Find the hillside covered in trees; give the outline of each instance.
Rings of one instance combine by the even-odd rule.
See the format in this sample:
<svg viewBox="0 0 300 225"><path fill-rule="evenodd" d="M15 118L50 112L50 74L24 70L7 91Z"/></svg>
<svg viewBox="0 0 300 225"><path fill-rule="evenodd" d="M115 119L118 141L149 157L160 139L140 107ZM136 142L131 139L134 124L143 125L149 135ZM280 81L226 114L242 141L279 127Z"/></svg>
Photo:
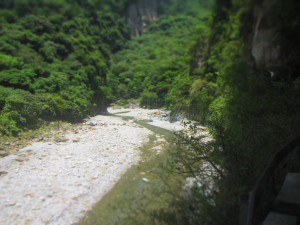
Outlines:
<svg viewBox="0 0 300 225"><path fill-rule="evenodd" d="M0 5L0 94L0 131L2 135L16 135L22 130L37 127L44 121L60 120L79 121L88 115L105 112L108 105L114 102L125 104L138 101L141 106L150 108L165 107L171 110L173 117L185 116L208 126L215 140L213 150L206 158L222 169L222 175L214 177L216 188L209 196L203 194L207 191L197 187L194 194L199 204L203 208L197 220L200 224L237 224L240 198L248 193L272 154L299 132L300 116L300 87L299 78L300 58L299 54L300 20L299 15L300 6L297 0L286 1L280 0L254 0L250 1L236 0L197 1L161 0L151 4L145 0L130 1L96 0L85 1L51 0L38 1L32 0L1 0ZM199 171L189 171L195 174Z"/></svg>
<svg viewBox="0 0 300 225"><path fill-rule="evenodd" d="M105 112L111 93L106 81L110 65L110 58L113 53L121 49L124 43L129 37L128 29L125 25L122 15L122 6L121 2L116 3L108 1L44 1L12 1L8 0L0 2L1 14L1 24L0 87L1 93L0 108L1 112L0 129L2 134L17 133L20 129L37 126L43 120L51 120L62 119L72 121L76 121L92 113Z"/></svg>
<svg viewBox="0 0 300 225"><path fill-rule="evenodd" d="M191 82L189 74L193 48L200 36L205 36L205 29L212 5L212 1L189 1L183 4L178 1L159 1L154 4L145 4L141 1L128 1L118 2L102 0L88 1L21 1L6 0L1 2L1 74L0 78L1 96L1 133L5 135L16 134L23 129L38 127L45 121L58 120L78 121L88 115L105 112L109 103L117 100L140 99L142 105L149 107L159 107L173 104L175 99L179 96L184 102L188 96L186 90ZM132 24L137 27L139 23L148 23L142 35L138 37L131 33L128 20L129 16L145 20L136 22ZM144 19L147 13L154 13L160 20L150 20ZM130 12L131 3L139 5L136 12Z"/></svg>

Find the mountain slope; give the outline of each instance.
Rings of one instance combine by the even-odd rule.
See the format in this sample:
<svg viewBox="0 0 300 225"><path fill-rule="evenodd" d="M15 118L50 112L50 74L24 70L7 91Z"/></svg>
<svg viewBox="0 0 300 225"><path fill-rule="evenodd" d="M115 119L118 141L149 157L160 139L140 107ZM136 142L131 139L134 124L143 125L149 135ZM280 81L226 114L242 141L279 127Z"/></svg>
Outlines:
<svg viewBox="0 0 300 225"><path fill-rule="evenodd" d="M55 1L50 0L41 2L35 1L1 1L1 26L0 83L0 90L1 94L0 105L1 115L0 132L6 134L17 132L21 127L35 126L40 118L49 120L56 119L78 120L89 113L105 111L108 99L110 95L110 90L106 83L106 76L109 70L109 62L111 53L120 49L129 35L122 16L113 12L114 4L110 2L98 1L81 2Z"/></svg>

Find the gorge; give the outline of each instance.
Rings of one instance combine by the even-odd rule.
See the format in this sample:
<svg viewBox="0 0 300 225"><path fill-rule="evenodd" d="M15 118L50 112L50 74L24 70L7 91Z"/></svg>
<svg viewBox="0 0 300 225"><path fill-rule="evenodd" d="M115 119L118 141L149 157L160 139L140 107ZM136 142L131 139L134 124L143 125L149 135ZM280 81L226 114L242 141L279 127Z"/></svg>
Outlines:
<svg viewBox="0 0 300 225"><path fill-rule="evenodd" d="M215 140L209 147L200 145L175 151L180 143L173 147L175 153L181 153L174 171L186 176L198 177L201 172L199 166L204 160L212 163L222 171L222 176L214 177L218 188L212 191L207 187L194 187L195 208L202 208L201 212L194 210L196 220L187 219L186 224L238 224L240 199L247 195L273 153L299 133L300 115L299 51L300 21L299 15L300 3L296 0L217 0L213 1L195 0L180 1L176 0L121 0L60 1L48 0L1 0L0 5L0 110L1 156L10 157L11 152L5 143L17 143L32 131L57 121L77 123L90 116L107 113L107 107L112 103L121 107L139 106L151 109L164 107L171 111L171 122L186 117L208 127Z"/></svg>

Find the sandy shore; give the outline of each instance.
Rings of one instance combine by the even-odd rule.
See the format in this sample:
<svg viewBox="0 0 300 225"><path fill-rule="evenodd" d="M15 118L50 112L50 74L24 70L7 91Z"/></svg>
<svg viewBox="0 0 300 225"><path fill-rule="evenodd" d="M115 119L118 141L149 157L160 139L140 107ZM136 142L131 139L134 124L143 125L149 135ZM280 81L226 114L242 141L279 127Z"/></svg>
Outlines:
<svg viewBox="0 0 300 225"><path fill-rule="evenodd" d="M98 201L109 191L127 169L138 162L140 158L139 148L143 143L147 142L150 131L131 122L126 122L119 118L108 116L97 116L89 120L96 124L78 126L64 135L64 139L45 142L37 142L20 150L17 154L8 156L0 159L0 225L39 225L43 224L60 225L74 224Z"/></svg>

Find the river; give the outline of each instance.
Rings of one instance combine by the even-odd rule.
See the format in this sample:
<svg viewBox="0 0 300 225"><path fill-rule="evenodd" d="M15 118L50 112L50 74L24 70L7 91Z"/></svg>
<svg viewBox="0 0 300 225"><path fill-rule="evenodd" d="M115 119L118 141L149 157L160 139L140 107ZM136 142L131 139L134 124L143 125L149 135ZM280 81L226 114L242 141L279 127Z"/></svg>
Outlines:
<svg viewBox="0 0 300 225"><path fill-rule="evenodd" d="M167 171L169 158L166 139L171 136L172 132L149 125L142 121L140 125L130 121L123 120L112 115L98 115L86 123L74 125L68 130L50 130L48 135L25 147L10 155L0 158L0 189L5 191L0 192L0 225L38 225L43 224L54 225L61 224L68 225L75 224L82 220L81 224L154 224L165 224L160 222L169 216L168 222L176 215L178 196L181 192L182 178L173 175ZM129 114L138 120L144 119L149 120L148 115L155 116L158 110L132 109ZM169 129L179 126L166 121L155 120L148 123L157 124Z"/></svg>
<svg viewBox="0 0 300 225"><path fill-rule="evenodd" d="M121 225L144 224L178 224L182 219L182 215L179 215L181 197L182 193L182 187L184 183L184 178L178 174L174 174L169 165L172 159L169 153L170 149L169 142L174 136L174 132L163 128L151 125L144 120L135 120L136 123L152 131L154 134L149 137L149 142L144 145L140 148L142 152L142 159L139 164L132 167L126 172L115 186L105 196L101 201L97 203L87 215L78 225L107 225L116 224ZM134 118L128 117L122 117L127 120Z"/></svg>

